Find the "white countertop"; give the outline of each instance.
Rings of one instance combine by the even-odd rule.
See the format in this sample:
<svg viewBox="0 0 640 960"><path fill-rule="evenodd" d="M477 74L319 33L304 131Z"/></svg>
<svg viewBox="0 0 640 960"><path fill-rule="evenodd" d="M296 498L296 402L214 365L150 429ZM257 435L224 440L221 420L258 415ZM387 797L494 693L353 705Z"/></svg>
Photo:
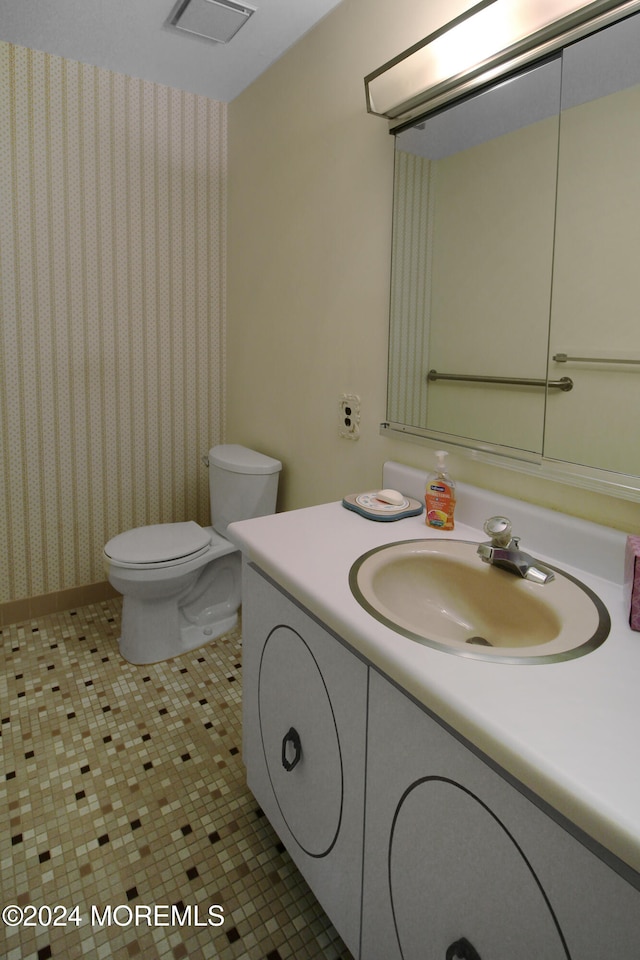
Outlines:
<svg viewBox="0 0 640 960"><path fill-rule="evenodd" d="M640 729L640 634L630 629L623 598L622 579L625 537L621 533L459 484L455 531L448 534L426 527L424 515L393 522L374 522L346 509L337 502L232 524L228 534L251 560L365 658L530 789L629 866L640 873L640 765L638 761ZM469 525L483 514L502 513L514 519L514 533L522 535L522 548L578 577L598 595L610 612L611 634L599 648L585 656L559 663L533 665L496 663L457 656L418 644L374 620L353 598L348 581L350 566L363 553L379 545L400 540L443 537L477 541L486 540L480 524ZM413 497L424 475L410 469L408 478L393 464L385 473L382 486L395 486ZM555 552L543 552L535 541L544 541L545 533Z"/></svg>

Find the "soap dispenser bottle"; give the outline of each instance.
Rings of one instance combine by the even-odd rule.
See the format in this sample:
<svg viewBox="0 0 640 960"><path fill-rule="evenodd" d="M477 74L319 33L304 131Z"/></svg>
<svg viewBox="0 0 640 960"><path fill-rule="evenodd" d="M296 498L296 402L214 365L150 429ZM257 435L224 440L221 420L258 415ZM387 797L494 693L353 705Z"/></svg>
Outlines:
<svg viewBox="0 0 640 960"><path fill-rule="evenodd" d="M455 492L455 484L446 471L445 460L448 455L446 451L438 450L436 454L436 470L428 476L425 494L426 518L426 525L446 531L454 529L454 513L456 501Z"/></svg>

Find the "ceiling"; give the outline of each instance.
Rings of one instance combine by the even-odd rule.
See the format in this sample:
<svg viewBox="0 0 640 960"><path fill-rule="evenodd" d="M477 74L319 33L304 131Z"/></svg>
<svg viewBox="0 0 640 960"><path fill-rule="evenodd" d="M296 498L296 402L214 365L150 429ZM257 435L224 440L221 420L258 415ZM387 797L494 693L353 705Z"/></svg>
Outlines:
<svg viewBox="0 0 640 960"><path fill-rule="evenodd" d="M224 102L230 102L303 35L336 6L342 0L248 0L246 5L256 10L234 37L226 44L209 41L165 26L176 0L3 0L0 9L0 39L42 51L199 94Z"/></svg>

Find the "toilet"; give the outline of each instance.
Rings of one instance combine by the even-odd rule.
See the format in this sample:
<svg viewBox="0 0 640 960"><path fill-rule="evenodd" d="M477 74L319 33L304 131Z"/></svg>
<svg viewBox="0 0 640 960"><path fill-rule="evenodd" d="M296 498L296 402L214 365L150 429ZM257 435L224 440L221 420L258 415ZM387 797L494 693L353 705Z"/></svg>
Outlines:
<svg viewBox="0 0 640 960"><path fill-rule="evenodd" d="M227 526L233 521L274 514L281 462L237 444L213 446L208 455L210 502L212 526L204 528L193 521L142 526L116 535L104 547L104 563L109 582L124 596L119 653L133 664L147 664L165 660L201 646L236 626L241 598L241 553L226 537Z"/></svg>

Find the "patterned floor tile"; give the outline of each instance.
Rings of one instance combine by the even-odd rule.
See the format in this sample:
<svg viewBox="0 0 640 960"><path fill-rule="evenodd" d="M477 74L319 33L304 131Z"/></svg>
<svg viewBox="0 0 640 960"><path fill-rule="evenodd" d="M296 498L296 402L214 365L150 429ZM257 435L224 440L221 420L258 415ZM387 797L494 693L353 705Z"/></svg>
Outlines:
<svg viewBox="0 0 640 960"><path fill-rule="evenodd" d="M0 803L6 814L0 836L0 907L19 907L0 924L0 955L8 960L96 958L183 960L352 960L247 788L241 756L241 635L238 629L189 654L152 666L133 666L119 657L118 642L121 602L114 600L8 627L1 633L4 663L0 679ZM15 916L23 918L19 926L9 926Z"/></svg>

